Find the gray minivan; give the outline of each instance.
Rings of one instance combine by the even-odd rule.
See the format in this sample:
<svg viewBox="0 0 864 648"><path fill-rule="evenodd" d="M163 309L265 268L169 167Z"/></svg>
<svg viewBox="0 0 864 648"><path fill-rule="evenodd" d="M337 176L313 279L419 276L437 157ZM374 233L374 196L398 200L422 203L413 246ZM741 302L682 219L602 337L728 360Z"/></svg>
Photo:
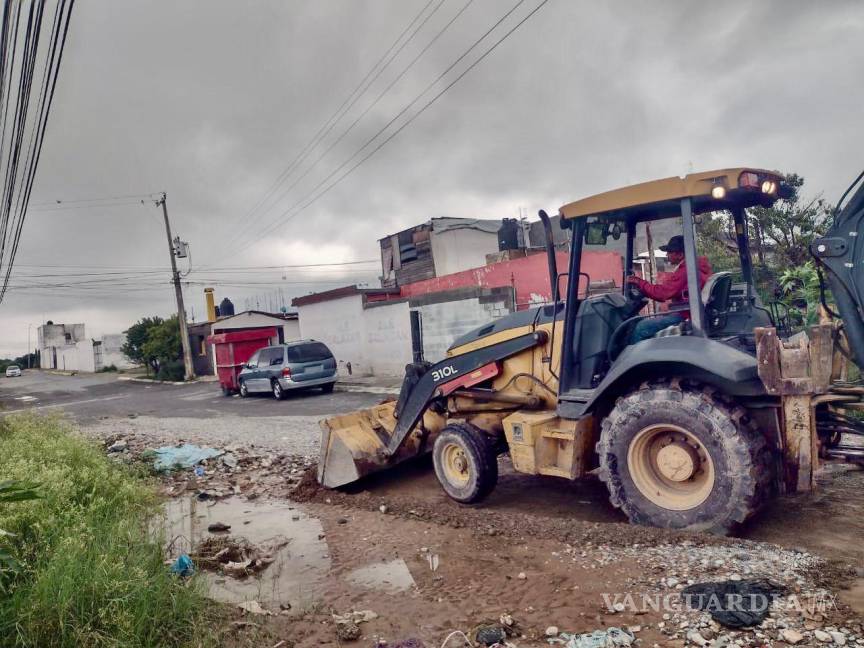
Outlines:
<svg viewBox="0 0 864 648"><path fill-rule="evenodd" d="M319 387L326 393L332 392L336 381L336 362L332 353L323 343L313 340L300 340L276 346L262 348L252 356L238 377L241 398L253 393L271 392L277 400L283 400L286 392L292 390Z"/></svg>

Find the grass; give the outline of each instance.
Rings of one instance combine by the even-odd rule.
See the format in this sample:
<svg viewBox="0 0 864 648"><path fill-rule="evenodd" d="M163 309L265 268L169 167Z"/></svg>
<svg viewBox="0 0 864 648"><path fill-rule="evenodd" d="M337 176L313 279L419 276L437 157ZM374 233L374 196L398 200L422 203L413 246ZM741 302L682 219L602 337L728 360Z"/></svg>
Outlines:
<svg viewBox="0 0 864 648"><path fill-rule="evenodd" d="M217 644L210 604L197 581L183 582L171 574L165 565L161 544L148 535L147 520L158 510L159 502L153 489L144 476L108 460L99 447L74 435L70 425L58 418L15 416L0 421L0 473L4 480L19 480L38 484L39 499L0 504L0 528L15 535L0 538L3 546L23 565L19 575L7 577L6 592L0 595L0 646L42 647L67 646L108 647L201 646Z"/></svg>

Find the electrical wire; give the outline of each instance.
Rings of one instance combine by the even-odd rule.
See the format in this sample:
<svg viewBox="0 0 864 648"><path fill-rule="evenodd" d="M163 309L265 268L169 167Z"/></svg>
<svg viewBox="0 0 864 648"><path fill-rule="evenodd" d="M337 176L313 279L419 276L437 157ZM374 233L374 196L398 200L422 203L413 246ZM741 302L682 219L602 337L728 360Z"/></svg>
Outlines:
<svg viewBox="0 0 864 648"><path fill-rule="evenodd" d="M324 123L288 166L277 178L266 193L239 222L242 228L228 239L236 241L239 235L245 236L253 216L269 199L279 187L303 162L306 158L331 131L379 77L387 67L410 41L415 37L420 28L441 6L442 0L422 23L402 44L388 61L387 58L425 13L435 0L429 0L403 30L397 38L366 74L360 82L331 116Z"/></svg>
<svg viewBox="0 0 864 648"><path fill-rule="evenodd" d="M285 188L274 202L272 208L288 195L318 164L323 159L336 147L391 90L403 78L469 7L475 0L468 0L451 19L442 27L424 47L353 121L306 169L301 175L297 176L291 184ZM440 7L441 2L436 8ZM247 231L251 230L251 226Z"/></svg>
<svg viewBox="0 0 864 648"><path fill-rule="evenodd" d="M33 0L30 4L23 35L19 33L22 2L16 3L14 26L10 19L13 3L6 1L3 14L0 61L0 101L4 107L0 119L0 153L5 153L3 184L0 201L0 270L5 262L5 273L0 291L0 304L9 286L45 136L48 118L52 107L75 0L57 0L49 33L44 64L36 98L34 115L30 117L30 107L36 73L46 2ZM17 71L17 94L11 119L9 114L12 80ZM16 66L16 58L19 40L23 40L20 61ZM11 120L12 126L7 140L6 132ZM29 119L29 139L25 136Z"/></svg>
<svg viewBox="0 0 864 648"><path fill-rule="evenodd" d="M511 9L477 40L440 75L380 130L374 135L302 199L286 210L257 237L235 250L235 254L241 252L277 229L319 200L397 136L409 125L463 78L499 46L505 40L547 4L548 0L543 0L528 14L500 38L454 79L391 134L329 185L315 195L318 190L353 160L435 85L526 0L519 0Z"/></svg>

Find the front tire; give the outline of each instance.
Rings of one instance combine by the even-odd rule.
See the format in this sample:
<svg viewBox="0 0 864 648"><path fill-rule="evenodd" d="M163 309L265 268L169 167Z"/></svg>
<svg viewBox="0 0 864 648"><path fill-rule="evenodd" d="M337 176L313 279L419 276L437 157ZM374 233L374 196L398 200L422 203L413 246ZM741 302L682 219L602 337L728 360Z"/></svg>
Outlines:
<svg viewBox="0 0 864 648"><path fill-rule="evenodd" d="M335 383L329 383L321 387L322 391L322 393L327 394L331 393L334 391Z"/></svg>
<svg viewBox="0 0 864 648"><path fill-rule="evenodd" d="M620 399L602 425L601 437L596 447L600 461L600 479L606 483L612 504L622 509L632 522L645 525L726 533L755 513L769 498L772 485L772 462L764 437L749 419L745 410L716 395L712 390L674 385L648 385Z"/></svg>
<svg viewBox="0 0 864 648"><path fill-rule="evenodd" d="M247 385L246 385L245 381L240 381L239 386L239 393L242 399L243 398L247 398L249 394Z"/></svg>
<svg viewBox="0 0 864 648"><path fill-rule="evenodd" d="M437 437L433 449L433 462L437 478L447 495L458 502L465 504L479 502L490 494L496 485L498 477L497 457L492 442L481 430L470 424L461 423L447 425Z"/></svg>

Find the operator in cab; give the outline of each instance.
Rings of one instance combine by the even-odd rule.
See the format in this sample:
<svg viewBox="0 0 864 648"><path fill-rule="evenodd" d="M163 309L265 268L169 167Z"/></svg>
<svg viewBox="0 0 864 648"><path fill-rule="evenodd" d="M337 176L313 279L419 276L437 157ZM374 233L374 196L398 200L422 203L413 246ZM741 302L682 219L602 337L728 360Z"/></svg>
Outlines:
<svg viewBox="0 0 864 648"><path fill-rule="evenodd" d="M667 260L672 264L677 266L673 273L662 282L654 284L635 276L627 276L627 282L636 285L646 297L661 302L671 301L676 302L687 302L687 274L685 261L683 236L678 235L672 237L666 245L659 248L667 254ZM630 342L632 344L652 337L665 328L679 324L690 317L689 309L655 317L645 318L637 322L631 333ZM698 285L701 290L712 271L709 261L705 256L697 257Z"/></svg>

